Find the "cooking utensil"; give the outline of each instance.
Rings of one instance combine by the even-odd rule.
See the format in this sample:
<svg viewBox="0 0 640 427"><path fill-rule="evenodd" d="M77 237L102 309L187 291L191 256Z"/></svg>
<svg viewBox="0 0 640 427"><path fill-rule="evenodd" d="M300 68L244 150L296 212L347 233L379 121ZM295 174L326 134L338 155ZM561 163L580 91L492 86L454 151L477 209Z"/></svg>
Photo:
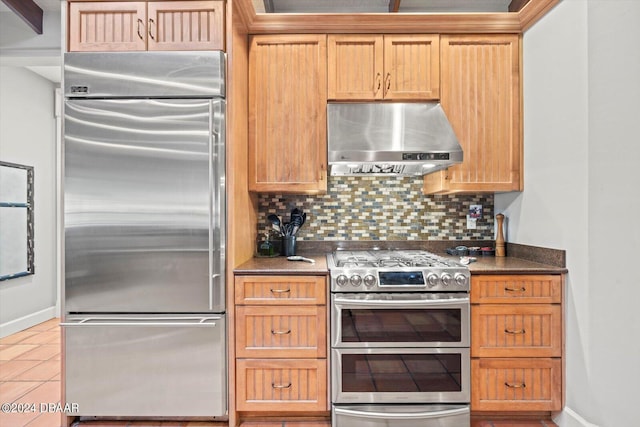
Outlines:
<svg viewBox="0 0 640 427"><path fill-rule="evenodd" d="M267 218L272 224L272 228L276 231L280 233L282 235L284 235L282 228L282 224L280 219L277 215L273 214L269 214Z"/></svg>
<svg viewBox="0 0 640 427"><path fill-rule="evenodd" d="M283 231L283 236L289 236L291 235L290 230L291 232L291 223L283 223L282 227L281 227Z"/></svg>
<svg viewBox="0 0 640 427"><path fill-rule="evenodd" d="M290 261L300 261L304 262L315 263L315 260L308 258L300 256L290 256L286 258Z"/></svg>
<svg viewBox="0 0 640 427"><path fill-rule="evenodd" d="M295 235L304 223L305 222L306 214L301 210L295 207L291 212L291 235Z"/></svg>

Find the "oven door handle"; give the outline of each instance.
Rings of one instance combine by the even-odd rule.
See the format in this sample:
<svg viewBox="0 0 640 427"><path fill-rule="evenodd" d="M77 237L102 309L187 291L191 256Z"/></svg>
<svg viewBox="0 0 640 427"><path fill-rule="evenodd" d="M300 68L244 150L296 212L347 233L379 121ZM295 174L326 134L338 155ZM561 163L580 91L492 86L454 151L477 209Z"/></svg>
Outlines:
<svg viewBox="0 0 640 427"><path fill-rule="evenodd" d="M402 420L413 419L420 419L435 418L459 415L464 415L469 413L469 407L458 408L440 411L434 411L410 413L373 412L355 410L336 407L334 405L334 410L336 414L367 418Z"/></svg>
<svg viewBox="0 0 640 427"><path fill-rule="evenodd" d="M468 296L459 298L425 300L364 300L352 299L336 296L334 299L334 303L351 307L378 308L388 308L401 307L405 308L410 307L428 307L441 306L456 305L461 303L465 304L469 302Z"/></svg>

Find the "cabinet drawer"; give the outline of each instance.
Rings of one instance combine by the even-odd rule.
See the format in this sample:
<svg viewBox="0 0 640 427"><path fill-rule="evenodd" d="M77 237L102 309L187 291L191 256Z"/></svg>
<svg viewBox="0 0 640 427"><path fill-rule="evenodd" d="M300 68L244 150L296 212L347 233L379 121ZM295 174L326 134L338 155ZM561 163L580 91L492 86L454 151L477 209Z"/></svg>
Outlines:
<svg viewBox="0 0 640 427"><path fill-rule="evenodd" d="M326 357L326 310L325 306L281 307L247 306L239 306L236 310L236 357L260 357L264 358L279 357L312 358Z"/></svg>
<svg viewBox="0 0 640 427"><path fill-rule="evenodd" d="M519 359L473 359L471 366L472 385L471 398L471 411L557 411L561 410L561 359L535 359L521 358Z"/></svg>
<svg viewBox="0 0 640 427"><path fill-rule="evenodd" d="M327 282L325 276L235 276L235 303L241 305L247 304L258 305L325 305Z"/></svg>
<svg viewBox="0 0 640 427"><path fill-rule="evenodd" d="M561 357L561 309L559 305L480 305L471 307L471 323L472 327L471 346L472 357Z"/></svg>
<svg viewBox="0 0 640 427"><path fill-rule="evenodd" d="M236 390L237 395L236 406L239 411L283 411L290 412L295 411L306 412L327 410L327 359L289 359L285 360L271 359L241 359L236 362Z"/></svg>
<svg viewBox="0 0 640 427"><path fill-rule="evenodd" d="M560 303L562 296L562 275L481 275L479 276L472 276L471 283L471 293L470 295L471 303L498 303L527 304L538 303L543 304Z"/></svg>

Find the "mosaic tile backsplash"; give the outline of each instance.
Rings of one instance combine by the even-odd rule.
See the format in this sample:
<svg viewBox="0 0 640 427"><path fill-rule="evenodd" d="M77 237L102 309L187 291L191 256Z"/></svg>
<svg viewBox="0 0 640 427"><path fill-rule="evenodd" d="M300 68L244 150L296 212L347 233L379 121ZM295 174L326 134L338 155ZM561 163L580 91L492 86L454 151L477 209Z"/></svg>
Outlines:
<svg viewBox="0 0 640 427"><path fill-rule="evenodd" d="M494 195L438 195L426 196L422 194L423 179L419 177L368 177L329 177L327 194L314 196L296 195L260 194L258 200L258 236L261 237L272 229L267 217L270 213L277 214L283 222L289 222L290 212L295 206L307 213L307 220L296 236L300 240L494 240ZM468 230L466 218L471 205L483 205L482 215L477 221L475 230Z"/></svg>

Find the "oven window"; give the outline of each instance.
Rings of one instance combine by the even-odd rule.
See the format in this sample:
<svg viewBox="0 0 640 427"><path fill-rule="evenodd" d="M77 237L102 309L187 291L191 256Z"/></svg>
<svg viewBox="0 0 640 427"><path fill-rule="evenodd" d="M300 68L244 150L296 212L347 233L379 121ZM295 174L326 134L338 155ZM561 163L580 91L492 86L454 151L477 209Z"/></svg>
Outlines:
<svg viewBox="0 0 640 427"><path fill-rule="evenodd" d="M342 354L342 392L462 392L461 379L461 354Z"/></svg>
<svg viewBox="0 0 640 427"><path fill-rule="evenodd" d="M350 343L379 342L387 342L391 343L406 342L422 343L427 342L460 342L462 338L461 319L461 309L456 309L343 309L341 313L342 341Z"/></svg>

